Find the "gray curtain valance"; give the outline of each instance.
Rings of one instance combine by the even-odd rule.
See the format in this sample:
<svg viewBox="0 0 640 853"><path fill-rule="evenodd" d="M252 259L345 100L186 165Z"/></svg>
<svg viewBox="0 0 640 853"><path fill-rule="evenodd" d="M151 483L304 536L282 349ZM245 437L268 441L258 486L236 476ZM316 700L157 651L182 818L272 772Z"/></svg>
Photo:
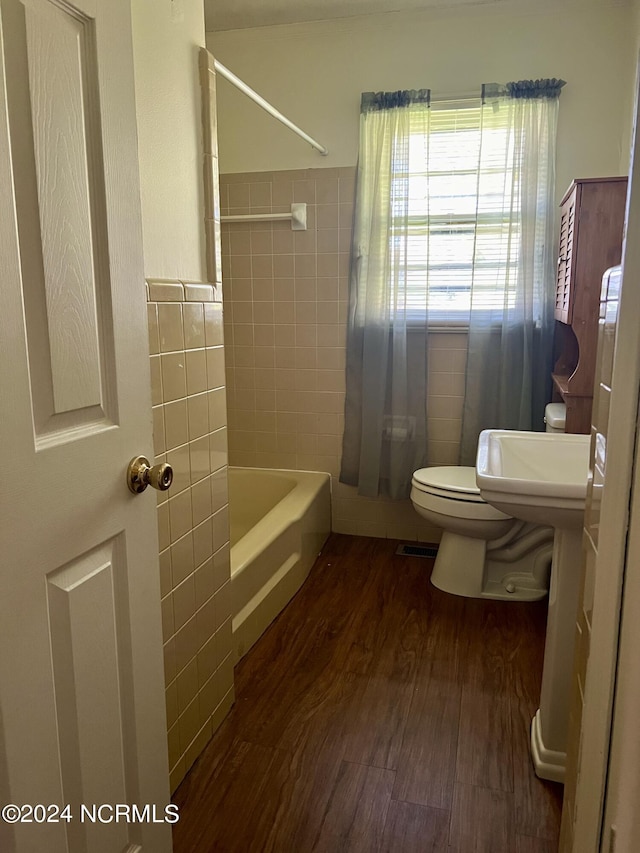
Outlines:
<svg viewBox="0 0 640 853"><path fill-rule="evenodd" d="M562 88L567 84L565 80L554 78L547 79L512 81L505 84L489 83L482 85L482 102L485 103L487 99L498 97L509 97L517 99L531 99L546 98L551 99L559 97Z"/></svg>
<svg viewBox="0 0 640 853"><path fill-rule="evenodd" d="M542 78L535 80L524 80L508 82L504 84L496 83L490 83L482 84L481 93L483 104L488 99L498 97L508 97L518 99L557 98L566 84L564 80L557 78ZM430 105L431 95L431 89L414 89L389 92L366 92L361 94L361 113L393 109L407 106L416 103Z"/></svg>
<svg viewBox="0 0 640 853"><path fill-rule="evenodd" d="M431 93L429 89L421 89L417 90L400 90L393 92L366 92L361 94L361 113L404 107L414 103L421 103L429 105Z"/></svg>

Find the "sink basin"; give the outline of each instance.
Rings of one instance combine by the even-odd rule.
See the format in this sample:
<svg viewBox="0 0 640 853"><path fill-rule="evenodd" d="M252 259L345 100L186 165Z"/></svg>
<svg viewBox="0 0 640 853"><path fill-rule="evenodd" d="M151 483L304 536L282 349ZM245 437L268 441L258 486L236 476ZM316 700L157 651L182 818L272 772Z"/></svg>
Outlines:
<svg viewBox="0 0 640 853"><path fill-rule="evenodd" d="M533 719L531 730L531 751L535 772L542 778L563 783L565 774L571 676L574 654L577 612L582 572L582 531L589 467L590 437L582 435L496 430L485 430L480 435L475 476L482 496L489 503L513 517L554 528L554 538L540 706Z"/></svg>
<svg viewBox="0 0 640 853"><path fill-rule="evenodd" d="M581 528L587 487L590 437L585 435L528 432L511 430L485 430L480 434L476 470L476 480L482 496L486 501L509 515L537 524L568 528Z"/></svg>

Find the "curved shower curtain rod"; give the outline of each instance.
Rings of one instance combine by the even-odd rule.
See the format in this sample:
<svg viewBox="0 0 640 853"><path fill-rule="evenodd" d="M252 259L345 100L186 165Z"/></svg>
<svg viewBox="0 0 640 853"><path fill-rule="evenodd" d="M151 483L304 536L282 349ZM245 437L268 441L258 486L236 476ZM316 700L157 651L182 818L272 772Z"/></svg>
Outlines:
<svg viewBox="0 0 640 853"><path fill-rule="evenodd" d="M220 62L214 58L214 67L217 72L250 98L263 109L290 129L311 145L315 149L325 157L328 153L328 149L302 130L227 68Z"/></svg>

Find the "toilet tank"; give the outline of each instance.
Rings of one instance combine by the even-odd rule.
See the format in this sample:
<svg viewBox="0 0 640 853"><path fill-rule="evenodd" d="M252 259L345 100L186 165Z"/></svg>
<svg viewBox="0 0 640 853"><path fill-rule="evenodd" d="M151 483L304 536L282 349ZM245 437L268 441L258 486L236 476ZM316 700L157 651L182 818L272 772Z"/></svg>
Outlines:
<svg viewBox="0 0 640 853"><path fill-rule="evenodd" d="M566 404L562 403L548 403L545 408L545 414L546 432L564 433L566 421Z"/></svg>

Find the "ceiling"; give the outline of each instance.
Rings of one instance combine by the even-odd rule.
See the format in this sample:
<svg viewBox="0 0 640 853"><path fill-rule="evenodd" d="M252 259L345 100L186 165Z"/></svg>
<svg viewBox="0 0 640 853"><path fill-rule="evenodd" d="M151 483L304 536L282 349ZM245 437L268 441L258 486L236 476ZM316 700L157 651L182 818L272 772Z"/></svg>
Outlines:
<svg viewBox="0 0 640 853"><path fill-rule="evenodd" d="M550 4L545 4L538 0L204 0L207 31L215 31L265 26L289 23L315 21L402 10L435 9L440 10L464 7L491 7L495 10L517 7L537 11L543 5L568 5L573 0L555 0ZM624 5L630 0L591 0L601 5Z"/></svg>

